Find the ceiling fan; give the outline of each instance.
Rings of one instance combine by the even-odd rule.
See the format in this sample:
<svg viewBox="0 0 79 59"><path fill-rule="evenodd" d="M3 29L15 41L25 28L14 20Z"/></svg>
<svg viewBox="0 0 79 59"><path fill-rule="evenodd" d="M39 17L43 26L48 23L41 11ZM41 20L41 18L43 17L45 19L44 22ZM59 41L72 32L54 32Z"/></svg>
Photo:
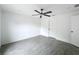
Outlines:
<svg viewBox="0 0 79 59"><path fill-rule="evenodd" d="M74 5L74 7L79 7L79 4L75 4L77 5Z"/></svg>
<svg viewBox="0 0 79 59"><path fill-rule="evenodd" d="M35 16L40 15L40 18L42 18L42 16L52 17L50 16L52 15L47 15L53 12L51 11L43 12L44 9L40 9L40 11L36 10L33 10L39 14L35 14L31 16Z"/></svg>

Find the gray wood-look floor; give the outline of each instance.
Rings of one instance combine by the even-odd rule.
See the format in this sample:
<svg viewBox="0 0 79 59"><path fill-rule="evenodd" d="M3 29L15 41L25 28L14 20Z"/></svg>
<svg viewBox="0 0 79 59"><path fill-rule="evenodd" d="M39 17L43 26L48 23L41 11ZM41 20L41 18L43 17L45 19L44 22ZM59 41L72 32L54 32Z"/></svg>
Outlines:
<svg viewBox="0 0 79 59"><path fill-rule="evenodd" d="M32 38L26 39L25 39L21 41L16 42L4 45L1 47L0 51L2 55L79 55L79 47L77 47L71 44L57 40L55 38L40 36L40 35Z"/></svg>

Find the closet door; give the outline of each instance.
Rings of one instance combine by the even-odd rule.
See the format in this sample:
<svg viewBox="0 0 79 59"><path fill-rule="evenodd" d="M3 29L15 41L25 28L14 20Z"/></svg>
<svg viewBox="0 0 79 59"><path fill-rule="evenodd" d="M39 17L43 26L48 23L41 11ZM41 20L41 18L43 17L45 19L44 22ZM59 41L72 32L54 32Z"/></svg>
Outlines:
<svg viewBox="0 0 79 59"><path fill-rule="evenodd" d="M71 36L71 43L76 44L74 45L79 46L79 15L75 15L77 16L72 16L71 19L71 32L70 30Z"/></svg>

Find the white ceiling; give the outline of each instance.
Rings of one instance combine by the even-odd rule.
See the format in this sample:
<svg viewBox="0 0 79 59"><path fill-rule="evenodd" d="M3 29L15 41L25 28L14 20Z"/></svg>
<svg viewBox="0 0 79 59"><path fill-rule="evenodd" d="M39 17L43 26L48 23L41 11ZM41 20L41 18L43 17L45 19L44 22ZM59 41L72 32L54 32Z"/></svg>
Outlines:
<svg viewBox="0 0 79 59"><path fill-rule="evenodd" d="M74 10L75 11L77 9L79 10L79 8L78 8L74 8L74 4L3 4L1 5L0 5L2 9L3 10L12 12L21 14L30 15L31 16L33 14L38 14L33 10L38 10L42 8L46 11L51 10L55 13L53 14L58 14L70 12Z"/></svg>

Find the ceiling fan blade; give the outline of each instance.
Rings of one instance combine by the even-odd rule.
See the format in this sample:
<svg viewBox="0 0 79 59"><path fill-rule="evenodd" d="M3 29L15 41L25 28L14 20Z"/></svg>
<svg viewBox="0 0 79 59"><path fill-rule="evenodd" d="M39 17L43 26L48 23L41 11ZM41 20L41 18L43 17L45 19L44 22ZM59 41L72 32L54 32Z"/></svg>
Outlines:
<svg viewBox="0 0 79 59"><path fill-rule="evenodd" d="M51 11L49 11L42 14L48 14L53 12Z"/></svg>
<svg viewBox="0 0 79 59"><path fill-rule="evenodd" d="M40 13L39 11L35 10L33 11L37 11L35 12Z"/></svg>
<svg viewBox="0 0 79 59"><path fill-rule="evenodd" d="M34 16L41 15L39 14L33 14L35 15L31 15Z"/></svg>
<svg viewBox="0 0 79 59"><path fill-rule="evenodd" d="M45 15L43 16L47 16L50 17L50 15L43 14Z"/></svg>
<svg viewBox="0 0 79 59"><path fill-rule="evenodd" d="M79 7L79 4L77 4L73 7Z"/></svg>

